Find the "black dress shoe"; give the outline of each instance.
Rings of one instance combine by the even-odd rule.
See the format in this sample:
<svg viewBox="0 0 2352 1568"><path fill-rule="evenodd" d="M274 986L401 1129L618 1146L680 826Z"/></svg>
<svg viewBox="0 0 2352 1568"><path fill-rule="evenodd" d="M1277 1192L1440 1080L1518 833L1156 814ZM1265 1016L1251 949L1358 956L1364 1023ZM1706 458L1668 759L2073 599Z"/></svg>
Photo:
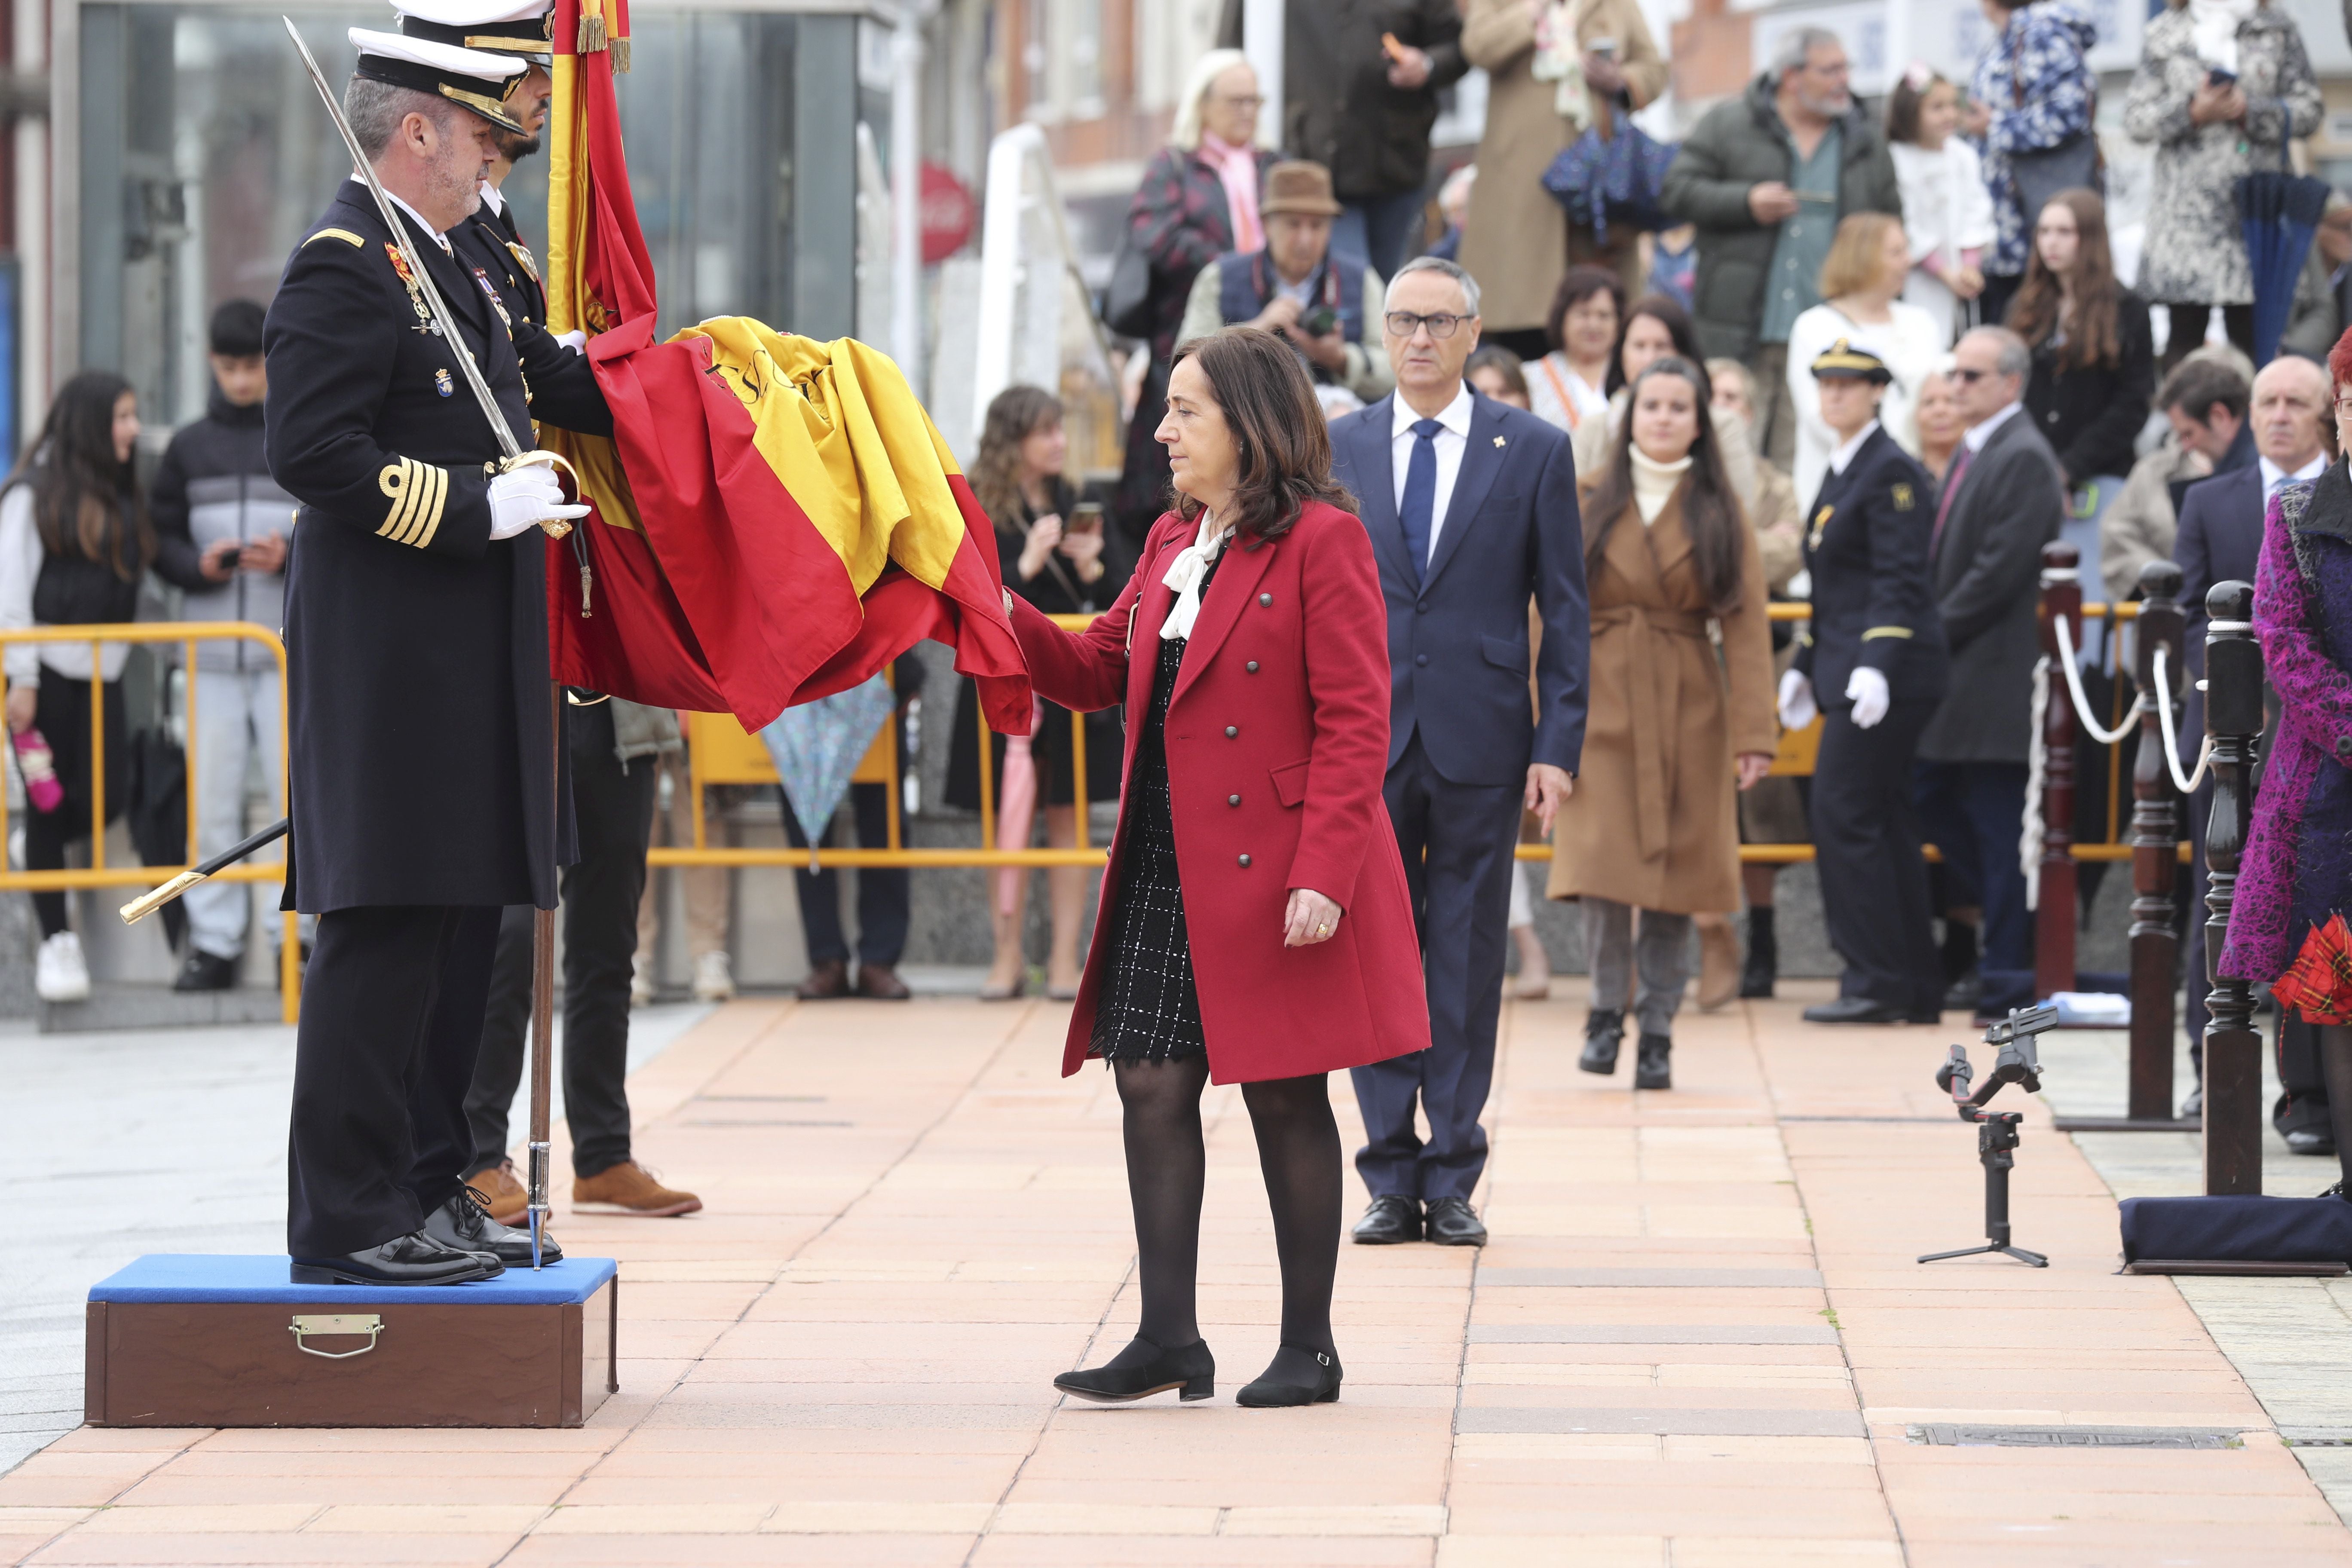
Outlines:
<svg viewBox="0 0 2352 1568"><path fill-rule="evenodd" d="M1344 1373L1332 1352L1284 1343L1265 1372L1236 1393L1237 1405L1256 1408L1305 1406L1312 1404L1337 1403Z"/></svg>
<svg viewBox="0 0 2352 1568"><path fill-rule="evenodd" d="M1055 1377L1055 1385L1066 1393L1097 1403L1128 1403L1171 1390L1178 1390L1181 1402L1206 1400L1213 1395L1214 1359L1202 1339L1170 1350L1139 1334L1119 1354L1102 1366L1066 1373Z"/></svg>
<svg viewBox="0 0 2352 1568"><path fill-rule="evenodd" d="M446 1246L489 1258L502 1267L530 1268L532 1263L530 1230L508 1226L490 1217L487 1197L472 1187L465 1187L425 1217L425 1234ZM541 1231L541 1261L548 1263L561 1262L563 1253L551 1236Z"/></svg>
<svg viewBox="0 0 2352 1568"><path fill-rule="evenodd" d="M1622 1009L1594 1008L1589 1012L1586 1026L1587 1039L1578 1064L1580 1070L1603 1076L1613 1075L1624 1028L1624 1014Z"/></svg>
<svg viewBox="0 0 2352 1568"><path fill-rule="evenodd" d="M2201 1121L2202 1104L2201 1084L2192 1089L2183 1101L2179 1112L2179 1119L2189 1121Z"/></svg>
<svg viewBox="0 0 2352 1568"><path fill-rule="evenodd" d="M1423 1238L1423 1220L1419 1203L1412 1198L1398 1195L1375 1196L1350 1233L1354 1243L1368 1245L1387 1245L1413 1242Z"/></svg>
<svg viewBox="0 0 2352 1568"><path fill-rule="evenodd" d="M1971 970L1946 990L1943 999L1944 1010L1974 1012L1982 999L1983 984L1980 971Z"/></svg>
<svg viewBox="0 0 2352 1568"><path fill-rule="evenodd" d="M1751 907L1748 912L1748 948L1740 981L1739 996L1743 999L1769 999L1773 996L1777 972L1777 942L1774 909L1770 906Z"/></svg>
<svg viewBox="0 0 2352 1568"><path fill-rule="evenodd" d="M236 961L199 950L192 949L174 980L173 990L183 993L221 991L234 988L236 981Z"/></svg>
<svg viewBox="0 0 2352 1568"><path fill-rule="evenodd" d="M369 1248L337 1257L291 1258L289 1281L299 1284L345 1284L363 1286L429 1286L459 1284L488 1279L501 1271L494 1258L450 1247L419 1230Z"/></svg>
<svg viewBox="0 0 2352 1568"><path fill-rule="evenodd" d="M1487 1229L1478 1218L1466 1199L1454 1197L1432 1200L1427 1205L1426 1233L1431 1243L1443 1246L1484 1246L1488 1238Z"/></svg>
<svg viewBox="0 0 2352 1568"><path fill-rule="evenodd" d="M1913 1021L1913 1015L1906 1009L1862 996L1842 996L1834 1001L1805 1008L1801 1016L1806 1022L1819 1024L1886 1025Z"/></svg>
<svg viewBox="0 0 2352 1568"><path fill-rule="evenodd" d="M1672 1087L1670 1067L1672 1042L1670 1036L1644 1031L1640 1035L1633 1086L1637 1089L1667 1089Z"/></svg>
<svg viewBox="0 0 2352 1568"><path fill-rule="evenodd" d="M2336 1146L2331 1131L2326 1129L2312 1127L2298 1127L2286 1132L2283 1137L2288 1150L2292 1154L2312 1156L2335 1156Z"/></svg>

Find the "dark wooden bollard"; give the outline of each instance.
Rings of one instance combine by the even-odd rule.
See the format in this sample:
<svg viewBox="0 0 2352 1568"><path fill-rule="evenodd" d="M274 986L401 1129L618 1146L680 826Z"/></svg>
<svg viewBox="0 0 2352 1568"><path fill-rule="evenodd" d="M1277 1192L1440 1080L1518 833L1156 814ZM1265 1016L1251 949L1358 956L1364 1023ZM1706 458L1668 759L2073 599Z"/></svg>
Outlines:
<svg viewBox="0 0 2352 1568"><path fill-rule="evenodd" d="M2215 585L2207 596L2206 723L2211 741L2212 805L2205 843L2209 878L2206 936L2209 1021L2204 1037L2203 1136L2206 1193L2214 1195L2253 1195L2262 1193L2262 1041L2254 1026L2252 987L2244 980L2221 977L2219 972L2252 805L2251 773L2263 721L2262 654L2252 630L2252 586L2241 580Z"/></svg>
<svg viewBox="0 0 2352 1568"><path fill-rule="evenodd" d="M2179 805L2165 752L2160 716L2152 700L2143 707L2133 787L2132 847L2134 899L2129 933L2131 1011L2127 1114L2132 1121L2173 1120L2174 985L2179 943L2174 922L2178 878ZM2183 574L2175 563L2162 561L2149 563L2141 573L2142 605L2136 626L2134 675L2141 691L2172 704L2178 731L2180 700L2187 688L2183 612L2177 601ZM2156 693L2155 653L2165 651L2169 690Z"/></svg>
<svg viewBox="0 0 2352 1568"><path fill-rule="evenodd" d="M2070 637L2079 648L2082 620L2082 595L2077 568L2080 554L2074 545L2054 542L2042 546L2038 621L2042 651L2048 657L2042 734L2044 755L2042 807L2042 845L2039 864L2035 926L2035 993L2039 999L2075 988L2075 933L2078 912L2076 869L2072 854L2072 831L2074 816L2076 718L2061 659L2055 620L2063 616Z"/></svg>

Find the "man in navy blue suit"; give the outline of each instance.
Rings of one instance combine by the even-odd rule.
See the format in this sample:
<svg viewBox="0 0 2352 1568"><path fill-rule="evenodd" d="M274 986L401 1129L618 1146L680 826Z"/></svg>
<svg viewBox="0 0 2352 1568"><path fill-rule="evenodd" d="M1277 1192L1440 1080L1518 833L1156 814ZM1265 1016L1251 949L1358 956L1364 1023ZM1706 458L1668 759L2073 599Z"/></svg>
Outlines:
<svg viewBox="0 0 2352 1568"><path fill-rule="evenodd" d="M1332 424L1333 475L1357 497L1382 574L1393 678L1386 797L1412 893L1423 954L1433 1045L1427 1051L1352 1070L1368 1140L1356 1163L1373 1201L1352 1234L1358 1243L1484 1244L1487 1233L1470 1205L1488 1149L1479 1120L1490 1086L1504 973L1509 883L1522 809L1537 812L1546 831L1572 788L1585 728L1590 629L1573 461L1567 435L1530 415L1473 393L1462 370L1479 336L1477 284L1452 261L1423 257L1398 269L1385 298L1384 340L1398 382L1393 395ZM1530 716L1529 601L1542 626ZM1416 1100L1431 1129L1426 1142L1415 1131Z"/></svg>

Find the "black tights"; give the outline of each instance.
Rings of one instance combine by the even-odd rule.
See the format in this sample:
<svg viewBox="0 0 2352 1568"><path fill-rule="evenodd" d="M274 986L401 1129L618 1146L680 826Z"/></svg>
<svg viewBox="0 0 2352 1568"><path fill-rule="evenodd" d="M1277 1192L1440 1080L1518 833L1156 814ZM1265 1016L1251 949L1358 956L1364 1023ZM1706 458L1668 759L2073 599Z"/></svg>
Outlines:
<svg viewBox="0 0 2352 1568"><path fill-rule="evenodd" d="M1137 1235L1142 1309L1139 1335L1169 1349L1198 1341L1195 1287L1205 1163L1200 1103L1210 1068L1204 1057L1170 1062L1118 1061L1114 1069L1122 1103L1125 1150ZM1283 1288L1281 1341L1286 1344L1337 1353L1329 1318L1341 1221L1341 1148L1324 1073L1245 1084L1242 1088L1255 1130L1273 1216Z"/></svg>

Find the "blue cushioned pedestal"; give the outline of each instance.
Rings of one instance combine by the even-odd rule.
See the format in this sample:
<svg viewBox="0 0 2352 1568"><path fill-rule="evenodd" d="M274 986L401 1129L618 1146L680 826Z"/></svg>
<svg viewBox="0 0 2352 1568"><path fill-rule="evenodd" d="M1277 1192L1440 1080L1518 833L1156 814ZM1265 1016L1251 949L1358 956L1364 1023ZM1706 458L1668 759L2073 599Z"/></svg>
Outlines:
<svg viewBox="0 0 2352 1568"><path fill-rule="evenodd" d="M614 1259L571 1257L541 1269L511 1268L495 1279L455 1286L404 1287L290 1284L290 1258L284 1255L147 1255L92 1287L88 1300L96 1302L231 1302L311 1304L322 1307L401 1304L553 1305L583 1303L616 1274Z"/></svg>

